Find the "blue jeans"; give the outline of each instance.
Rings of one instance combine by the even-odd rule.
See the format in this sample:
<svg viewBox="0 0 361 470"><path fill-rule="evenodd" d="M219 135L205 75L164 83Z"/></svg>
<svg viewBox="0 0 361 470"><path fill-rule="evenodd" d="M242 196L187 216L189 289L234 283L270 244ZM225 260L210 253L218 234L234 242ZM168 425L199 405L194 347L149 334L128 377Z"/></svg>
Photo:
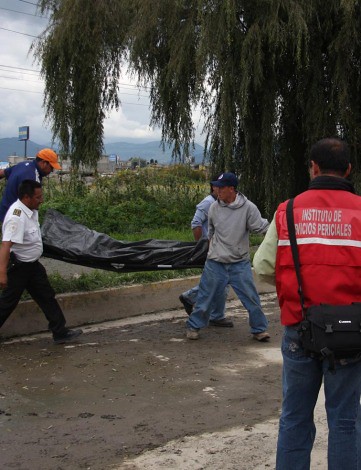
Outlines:
<svg viewBox="0 0 361 470"><path fill-rule="evenodd" d="M216 298L210 308L210 320L218 321L225 318L226 302L229 290L229 286L226 286L223 296L221 295ZM188 290L182 294L188 301L194 305L196 304L198 294L199 290L199 285Z"/></svg>
<svg viewBox="0 0 361 470"><path fill-rule="evenodd" d="M195 305L196 302L199 289L199 287L198 285L186 291L182 294L186 299L188 301L194 305Z"/></svg>
<svg viewBox="0 0 361 470"><path fill-rule="evenodd" d="M286 327L282 343L283 365L283 401L279 429L276 470L310 470L310 456L316 434L316 430L313 417L314 409L322 382L324 382L325 404L329 431L328 442L328 470L361 470L361 409L360 405L361 383L361 362L336 365L336 373L332 374L328 370L328 361L307 357L299 342L297 330L293 327Z"/></svg>
<svg viewBox="0 0 361 470"><path fill-rule="evenodd" d="M269 324L261 308L259 296L256 289L253 278L250 261L248 260L232 263L222 263L212 260L207 260L204 267L199 286L199 290L195 307L187 322L187 326L194 329L198 329L206 327L209 321L211 308L217 300L224 295L224 291L227 285L231 286L242 303L247 310L249 315L249 322L252 333L264 332Z"/></svg>

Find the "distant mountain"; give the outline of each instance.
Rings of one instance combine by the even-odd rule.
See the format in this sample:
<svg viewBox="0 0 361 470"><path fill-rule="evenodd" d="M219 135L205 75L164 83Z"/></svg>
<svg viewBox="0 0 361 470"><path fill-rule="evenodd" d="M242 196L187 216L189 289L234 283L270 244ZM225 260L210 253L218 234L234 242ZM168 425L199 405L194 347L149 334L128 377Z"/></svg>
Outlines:
<svg viewBox="0 0 361 470"><path fill-rule="evenodd" d="M155 141L144 143L138 143L120 142L105 144L105 152L107 155L114 154L118 155L121 160L127 160L134 157L139 157L148 161L151 159L156 160L160 163L171 163L172 159L172 147L166 146L164 152L160 142ZM196 143L194 148L191 153L197 163L201 163L203 159L203 147Z"/></svg>
<svg viewBox="0 0 361 470"><path fill-rule="evenodd" d="M166 146L164 152L160 142L156 141L143 143L123 142L109 143L105 145L105 155L117 154L121 160L125 161L131 158L136 157L150 161L150 159L156 160L160 163L171 163L172 147ZM7 157L13 155L24 156L25 152L25 146L24 141L18 141L17 138L2 138L0 141L0 161L7 161ZM26 153L28 157L34 157L38 151L42 148L50 146L50 144L39 144L29 140L27 143L27 151ZM201 163L203 159L203 147L195 143L195 148L190 152L194 158L196 163Z"/></svg>
<svg viewBox="0 0 361 470"><path fill-rule="evenodd" d="M7 161L7 157L16 155L17 156L25 156L25 141L20 141L16 138L2 138L0 141L0 161ZM38 144L28 139L27 143L26 156L29 157L34 157L39 150L45 147L49 147L49 144L45 145Z"/></svg>

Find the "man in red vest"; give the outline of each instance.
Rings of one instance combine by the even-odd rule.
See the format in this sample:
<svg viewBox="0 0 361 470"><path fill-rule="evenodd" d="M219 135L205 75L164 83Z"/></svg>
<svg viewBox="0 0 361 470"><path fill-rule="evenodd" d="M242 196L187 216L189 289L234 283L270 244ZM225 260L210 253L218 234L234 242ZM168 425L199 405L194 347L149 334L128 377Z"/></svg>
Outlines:
<svg viewBox="0 0 361 470"><path fill-rule="evenodd" d="M280 204L264 240L254 258L253 263L257 275L275 275L276 285L281 312L281 322L285 327L282 345L283 363L283 399L277 450L276 470L309 470L311 452L316 433L313 414L320 388L323 381L329 434L328 443L328 470L361 470L361 358L337 361L335 374L328 370L328 360L307 356L300 343L297 328L302 319L302 313L297 281L288 234L286 215L287 201ZM352 183L347 179L351 170L349 146L338 138L325 138L311 147L309 167L311 181L308 190L296 197L294 201L295 228L300 261L303 292L306 307L323 303L338 305L361 302L361 198L356 195Z"/></svg>

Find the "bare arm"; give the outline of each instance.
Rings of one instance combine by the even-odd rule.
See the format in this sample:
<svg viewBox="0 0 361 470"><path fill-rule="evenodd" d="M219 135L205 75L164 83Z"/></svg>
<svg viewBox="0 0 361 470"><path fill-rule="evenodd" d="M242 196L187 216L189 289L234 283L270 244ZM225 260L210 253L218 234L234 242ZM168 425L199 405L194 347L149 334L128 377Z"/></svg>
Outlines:
<svg viewBox="0 0 361 470"><path fill-rule="evenodd" d="M5 178L5 171L2 169L0 169L0 179Z"/></svg>
<svg viewBox="0 0 361 470"><path fill-rule="evenodd" d="M194 237L195 240L198 241L202 238L202 227L198 226L192 229Z"/></svg>
<svg viewBox="0 0 361 470"><path fill-rule="evenodd" d="M13 244L11 241L4 241L1 243L0 252L0 286L3 290L7 285L7 271L10 255L10 249Z"/></svg>

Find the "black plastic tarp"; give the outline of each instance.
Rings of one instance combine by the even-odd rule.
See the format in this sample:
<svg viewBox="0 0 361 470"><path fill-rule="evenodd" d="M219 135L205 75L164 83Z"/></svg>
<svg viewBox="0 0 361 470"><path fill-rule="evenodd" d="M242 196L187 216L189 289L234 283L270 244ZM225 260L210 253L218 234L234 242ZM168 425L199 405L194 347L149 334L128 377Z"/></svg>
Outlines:
<svg viewBox="0 0 361 470"><path fill-rule="evenodd" d="M151 239L135 242L120 241L112 238L105 234L94 231L85 226L74 221L68 217L53 209L48 209L42 225L42 235L44 247L43 256L74 264L100 269L121 272L151 271L169 269L202 268L205 262L207 251L207 240L196 242L185 242Z"/></svg>

